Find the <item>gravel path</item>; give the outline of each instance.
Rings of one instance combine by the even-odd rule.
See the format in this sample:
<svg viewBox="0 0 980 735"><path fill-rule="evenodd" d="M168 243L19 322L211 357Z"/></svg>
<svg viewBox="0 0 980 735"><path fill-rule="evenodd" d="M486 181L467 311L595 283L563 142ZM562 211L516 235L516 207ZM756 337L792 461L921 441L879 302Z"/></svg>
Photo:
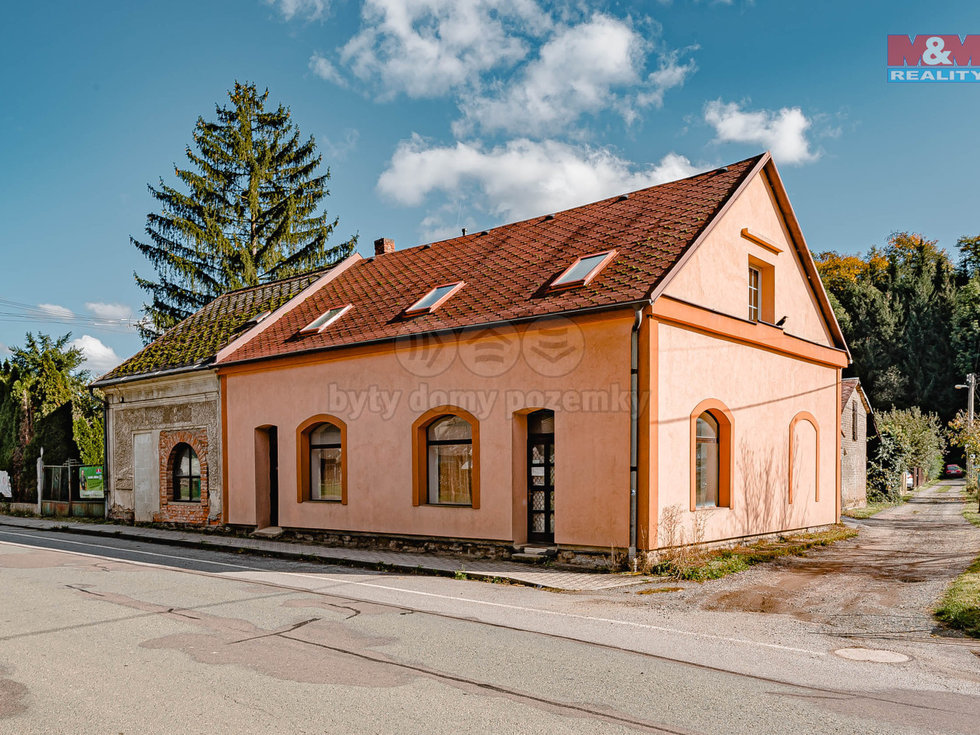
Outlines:
<svg viewBox="0 0 980 735"><path fill-rule="evenodd" d="M949 583L980 554L980 528L973 527L962 516L961 481L945 481L916 494L910 502L865 520L845 519L860 532L856 538L811 552L807 557L793 557L757 567L721 580L688 587L671 597L670 605L695 606L705 610L785 614L817 625L822 633L839 637L920 639L933 635L957 636L937 626L931 611Z"/></svg>

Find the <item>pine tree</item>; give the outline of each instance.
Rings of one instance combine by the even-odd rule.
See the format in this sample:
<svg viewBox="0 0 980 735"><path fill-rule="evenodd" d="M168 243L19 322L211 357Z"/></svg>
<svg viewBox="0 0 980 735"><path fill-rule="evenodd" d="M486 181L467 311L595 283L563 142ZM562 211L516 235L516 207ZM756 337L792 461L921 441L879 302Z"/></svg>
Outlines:
<svg viewBox="0 0 980 735"><path fill-rule="evenodd" d="M146 343L224 292L333 265L354 251L356 236L335 247L326 243L338 221L316 210L328 192L329 169L318 175L321 159L312 136L303 141L288 108L264 109L269 92L258 93L254 84L236 83L228 107L217 105L215 123L198 118L193 135L193 146L185 150L190 166L174 170L185 191L159 181L159 187L148 186L162 211L147 215L147 242L130 239L156 269L158 282L135 275L138 285L152 295L152 302L143 306L145 317L139 329Z"/></svg>

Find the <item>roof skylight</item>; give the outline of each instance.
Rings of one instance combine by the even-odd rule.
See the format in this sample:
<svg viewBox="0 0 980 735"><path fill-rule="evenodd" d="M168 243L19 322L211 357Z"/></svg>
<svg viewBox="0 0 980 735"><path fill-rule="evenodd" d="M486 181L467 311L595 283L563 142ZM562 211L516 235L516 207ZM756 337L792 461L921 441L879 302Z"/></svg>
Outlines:
<svg viewBox="0 0 980 735"><path fill-rule="evenodd" d="M430 313L440 306L465 284L461 281L434 287L424 296L405 311L405 316L413 316Z"/></svg>
<svg viewBox="0 0 980 735"><path fill-rule="evenodd" d="M318 333L324 330L338 319L352 307L351 303L346 305L331 308L309 324L299 331L304 334Z"/></svg>
<svg viewBox="0 0 980 735"><path fill-rule="evenodd" d="M554 280L550 286L550 290L556 290L584 286L594 279L613 258L616 254L616 250L609 250L579 257L575 262Z"/></svg>

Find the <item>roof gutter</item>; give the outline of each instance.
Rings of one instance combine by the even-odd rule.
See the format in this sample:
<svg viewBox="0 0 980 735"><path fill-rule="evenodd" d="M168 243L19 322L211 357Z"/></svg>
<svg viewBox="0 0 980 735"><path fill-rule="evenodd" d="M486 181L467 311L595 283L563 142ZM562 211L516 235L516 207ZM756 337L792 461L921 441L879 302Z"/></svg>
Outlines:
<svg viewBox="0 0 980 735"><path fill-rule="evenodd" d="M184 366L157 371L149 373L142 373L106 380L98 380L88 385L89 389L110 387L126 383L163 377L167 377L183 373L188 373L213 368L214 366L213 357L192 365Z"/></svg>
<svg viewBox="0 0 980 735"><path fill-rule="evenodd" d="M528 323L541 320L577 316L629 308L636 309L653 303L650 298L645 298L605 305L543 314L537 314L524 317L450 327L434 330L427 330L322 347L318 347L286 353L216 363L212 366L219 368L280 359L286 359L318 353L387 343L427 335L442 335L475 330L490 329L503 326Z"/></svg>

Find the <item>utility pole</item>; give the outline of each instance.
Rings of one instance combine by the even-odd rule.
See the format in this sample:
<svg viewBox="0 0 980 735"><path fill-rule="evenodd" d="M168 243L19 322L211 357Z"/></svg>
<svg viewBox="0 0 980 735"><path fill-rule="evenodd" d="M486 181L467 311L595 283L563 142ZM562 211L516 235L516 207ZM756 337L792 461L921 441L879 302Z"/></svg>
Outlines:
<svg viewBox="0 0 980 735"><path fill-rule="evenodd" d="M966 385L955 385L957 389L968 389L967 423L968 431L972 433L974 418L974 402L976 383L976 376L973 372L966 376ZM968 484L974 480L974 459L971 449L967 446L966 464L967 462L966 475L968 480Z"/></svg>

